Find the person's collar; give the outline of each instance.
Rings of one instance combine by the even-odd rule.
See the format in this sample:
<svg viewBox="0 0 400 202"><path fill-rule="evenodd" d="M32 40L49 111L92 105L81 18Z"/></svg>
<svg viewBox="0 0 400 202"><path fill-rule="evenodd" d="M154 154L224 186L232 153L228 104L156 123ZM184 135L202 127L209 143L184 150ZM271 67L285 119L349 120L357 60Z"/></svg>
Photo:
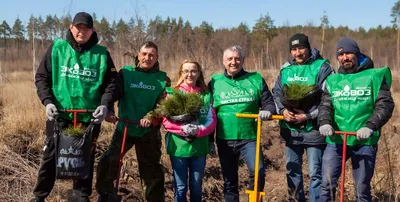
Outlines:
<svg viewBox="0 0 400 202"><path fill-rule="evenodd" d="M182 82L179 86L179 88L185 91L186 92L200 92L201 90L201 88L196 86L192 87L193 86L190 86L184 82Z"/></svg>
<svg viewBox="0 0 400 202"><path fill-rule="evenodd" d="M224 74L227 78L231 79L235 79L240 77L247 73L247 71L245 71L243 67L242 68L239 72L234 75L233 76L228 74L226 69L224 70Z"/></svg>

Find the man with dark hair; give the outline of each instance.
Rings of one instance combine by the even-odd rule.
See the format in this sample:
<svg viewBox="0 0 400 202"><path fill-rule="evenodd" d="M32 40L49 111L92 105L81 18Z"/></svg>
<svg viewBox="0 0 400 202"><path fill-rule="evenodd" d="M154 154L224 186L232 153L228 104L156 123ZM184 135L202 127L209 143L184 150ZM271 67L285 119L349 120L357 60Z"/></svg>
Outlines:
<svg viewBox="0 0 400 202"><path fill-rule="evenodd" d="M88 126L93 116L95 125L92 134L92 141L96 140L100 131L100 123L105 119L108 109L113 106L116 99L117 89L117 72L109 53L105 47L98 45L98 39L93 27L93 18L87 13L81 12L76 14L66 36L66 40L56 39L53 43L47 50L40 64L35 76L35 84L37 88L37 93L43 105L46 105L46 114L48 118L46 122L46 138L42 162L38 176L38 180L33 192L36 197L31 201L37 201L42 202L50 193L55 183L56 173L55 141L53 135L53 128L55 123L58 123L60 128L71 127L73 118L72 114L59 113L59 109L96 109L93 114L80 114L76 120L84 126ZM92 153L90 174L88 179L78 180L74 183L73 189L77 190L81 193L82 201L89 201L89 197L92 192L92 185L94 154L94 149Z"/></svg>
<svg viewBox="0 0 400 202"><path fill-rule="evenodd" d="M265 171L262 151L258 160L255 157L256 151L257 123L252 119L237 118L235 113L259 114L260 120L268 120L275 111L275 107L271 93L263 77L258 72L249 72L245 71L243 66L244 60L244 54L241 47L235 45L224 50L223 57L223 63L225 70L223 74L214 74L209 84L210 91L212 92L214 102L213 105L217 114L216 139L222 173L224 180L224 198L226 202L239 202L239 189L238 185L239 181L238 177L239 159L242 158L247 165L249 176L249 181L248 190L254 190L254 184L255 172L259 172L258 187L258 191L263 191L265 183ZM259 169L255 171L255 162L259 161Z"/></svg>
<svg viewBox="0 0 400 202"><path fill-rule="evenodd" d="M121 119L135 121L140 121L140 125L130 124L128 128L128 134L125 145L124 154L135 145L140 177L144 181L145 189L145 197L148 202L161 202L165 200L164 191L164 178L163 167L160 163L161 153L161 145L160 120L152 120L150 115L157 105L158 102L164 98L165 94L164 88L170 86L170 80L165 72L161 71L158 62L158 47L152 42L149 41L141 44L140 51L135 59L134 66L124 66L118 73L120 84L119 101L118 105L119 111L118 115ZM118 190L115 190L113 182L116 179L125 123L118 122L112 141L107 151L103 153L97 168L97 176L96 189L100 196L98 201L113 201ZM116 121L112 113L107 120L111 122Z"/></svg>
<svg viewBox="0 0 400 202"><path fill-rule="evenodd" d="M337 74L328 77L326 81L326 89L323 94L318 116L319 130L322 136L326 136L327 147L323 156L322 172L323 174L319 201L325 202L330 201L335 201L337 183L341 173L342 150L343 144L343 136L334 134L334 130L356 132L357 136L347 136L347 148L346 159L351 157L353 173L356 201L372 201L371 190L371 181L374 172L378 141L381 134L381 129L388 121L391 117L394 109L394 103L390 92L391 80L391 74L388 67L380 68L375 68L371 58L361 53L358 44L351 38L345 37L338 41L336 48L336 55L340 65Z"/></svg>
<svg viewBox="0 0 400 202"><path fill-rule="evenodd" d="M324 138L319 135L317 123L318 107L320 102L321 94L326 78L334 72L328 60L323 59L317 49L311 49L308 38L305 34L297 33L292 36L289 40L289 50L292 58L282 66L280 73L272 90L278 113L284 115L284 121L279 121L280 127L280 133L282 140L285 144L286 164L289 201L306 201L303 186L302 157L305 150L307 154L308 170L310 178L309 193L309 201L314 202L318 200L321 181L321 165L323 152L326 144ZM303 86L307 88L311 86L313 90L307 95L308 99L298 100L298 104L292 104L288 102L287 90L294 86Z"/></svg>

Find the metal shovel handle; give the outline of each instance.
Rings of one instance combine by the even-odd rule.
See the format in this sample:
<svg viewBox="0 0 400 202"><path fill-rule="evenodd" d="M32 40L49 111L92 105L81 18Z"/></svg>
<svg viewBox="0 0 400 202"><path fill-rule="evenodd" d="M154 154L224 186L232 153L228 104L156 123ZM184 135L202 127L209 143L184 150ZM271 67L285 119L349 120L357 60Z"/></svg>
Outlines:
<svg viewBox="0 0 400 202"><path fill-rule="evenodd" d="M342 171L341 176L340 193L340 202L344 202L344 192L345 174L346 154L347 152L347 136L349 135L356 136L357 134L356 132L338 131L333 132L338 135L343 135L342 155Z"/></svg>

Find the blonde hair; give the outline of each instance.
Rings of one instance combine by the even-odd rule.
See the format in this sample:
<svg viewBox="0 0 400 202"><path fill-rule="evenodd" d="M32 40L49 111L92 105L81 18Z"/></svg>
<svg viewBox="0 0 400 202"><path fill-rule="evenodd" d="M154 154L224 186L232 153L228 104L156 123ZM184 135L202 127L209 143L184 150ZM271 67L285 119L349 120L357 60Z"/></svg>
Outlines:
<svg viewBox="0 0 400 202"><path fill-rule="evenodd" d="M182 84L184 80L183 73L182 69L184 64L189 63L195 64L198 72L199 72L199 76L197 79L196 83L196 87L200 87L202 92L206 93L209 92L207 85L205 84L203 72L201 66L197 61L189 59L185 59L181 64L179 68L178 75L178 79L179 77L177 84L173 87L176 89L178 89L181 84Z"/></svg>

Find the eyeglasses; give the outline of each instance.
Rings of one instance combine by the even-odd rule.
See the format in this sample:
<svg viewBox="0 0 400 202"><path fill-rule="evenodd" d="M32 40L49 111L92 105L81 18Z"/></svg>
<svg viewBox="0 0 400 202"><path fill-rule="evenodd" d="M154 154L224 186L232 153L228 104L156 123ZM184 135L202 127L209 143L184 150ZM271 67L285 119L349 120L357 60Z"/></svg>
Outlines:
<svg viewBox="0 0 400 202"><path fill-rule="evenodd" d="M187 70L183 70L182 73L186 75L188 75L190 73L193 75L198 73L198 71L196 70L189 70L191 71Z"/></svg>

